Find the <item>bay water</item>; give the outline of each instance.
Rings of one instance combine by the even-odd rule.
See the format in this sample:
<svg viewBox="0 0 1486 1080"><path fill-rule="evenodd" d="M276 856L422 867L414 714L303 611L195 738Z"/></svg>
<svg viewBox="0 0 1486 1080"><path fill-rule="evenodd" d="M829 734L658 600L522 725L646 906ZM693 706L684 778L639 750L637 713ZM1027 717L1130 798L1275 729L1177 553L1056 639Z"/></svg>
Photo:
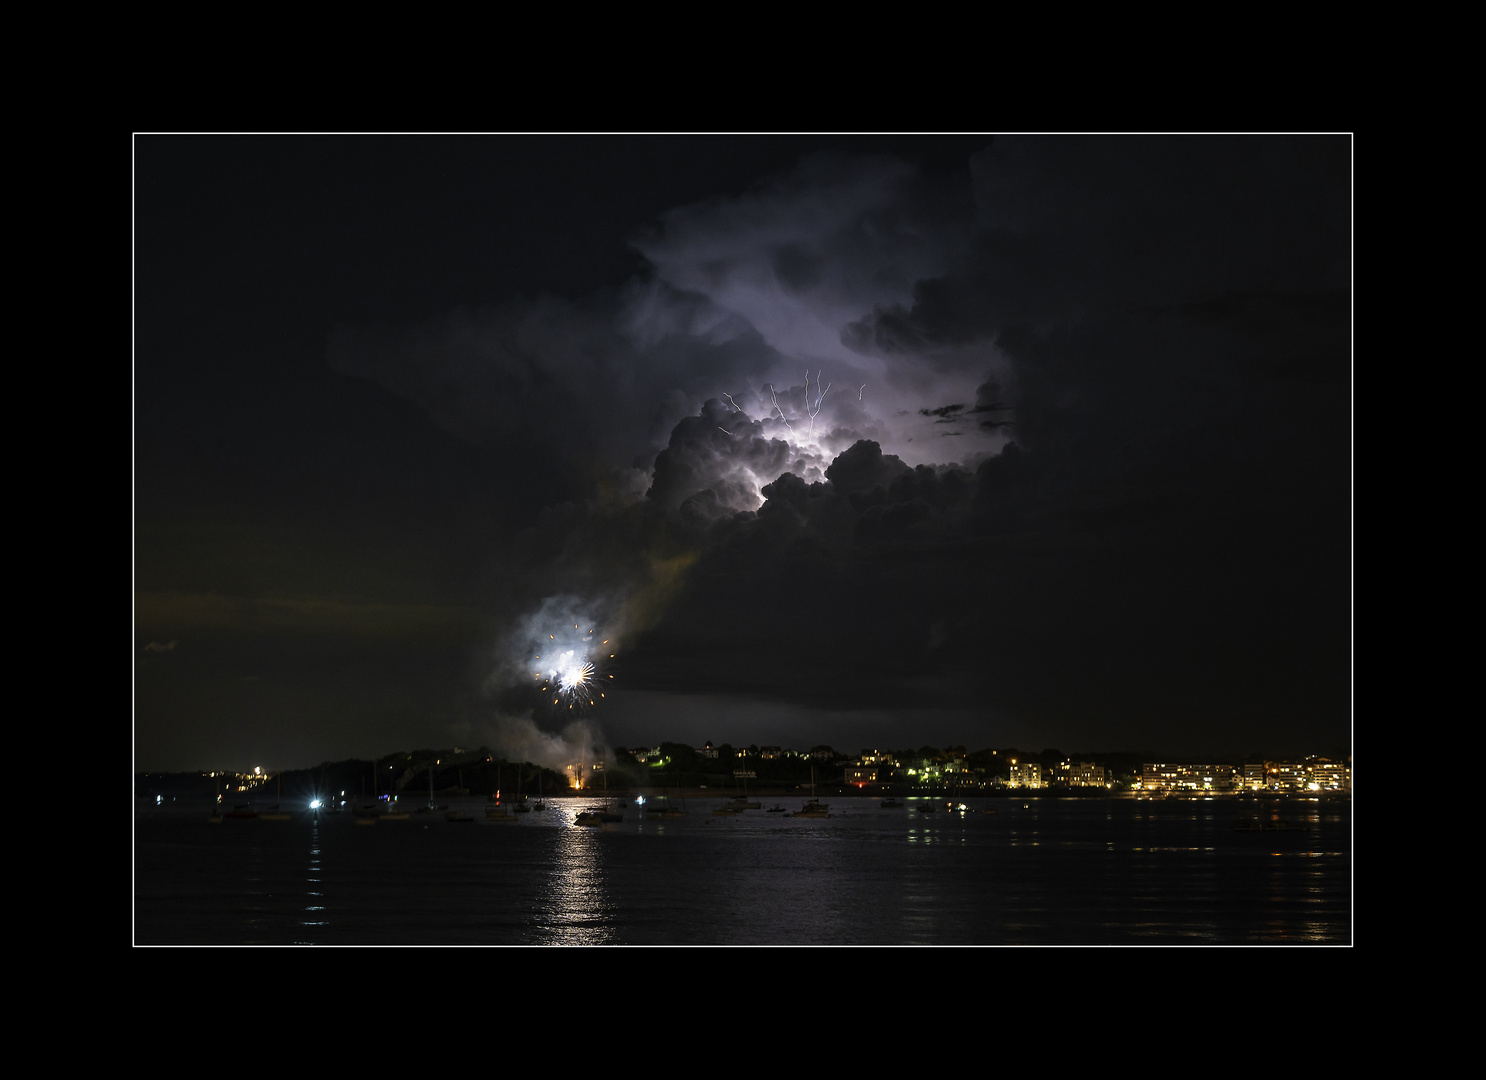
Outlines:
<svg viewBox="0 0 1486 1080"><path fill-rule="evenodd" d="M593 829L573 823L589 798L548 799L546 810L508 824L485 821L483 799L440 799L442 805L470 813L474 822L450 822L441 811L359 826L352 815L295 811L288 821L248 819L209 823L207 802L139 800L135 807L133 938L141 945L920 945L1343 945L1352 943L1351 802L1046 798L976 800L964 811L946 811L944 799L904 799L902 808L881 808L878 798L836 797L828 819L797 818L760 809L725 817L690 799L686 817L667 820L631 803L620 822ZM1245 828L1284 819L1288 830Z"/></svg>

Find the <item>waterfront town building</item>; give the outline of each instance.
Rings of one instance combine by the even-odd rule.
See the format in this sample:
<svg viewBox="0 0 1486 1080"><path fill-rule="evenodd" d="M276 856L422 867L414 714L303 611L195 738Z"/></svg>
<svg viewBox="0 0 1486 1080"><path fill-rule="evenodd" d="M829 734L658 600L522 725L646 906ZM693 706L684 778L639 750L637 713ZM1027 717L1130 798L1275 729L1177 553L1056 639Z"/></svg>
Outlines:
<svg viewBox="0 0 1486 1080"><path fill-rule="evenodd" d="M1065 764L1067 769L1068 785L1074 787L1107 787L1106 769L1092 762L1073 762Z"/></svg>
<svg viewBox="0 0 1486 1080"><path fill-rule="evenodd" d="M1044 787L1044 782L1042 766L1035 762L1018 762L1012 761L1010 768L1009 786L1015 788L1024 788L1038 789Z"/></svg>
<svg viewBox="0 0 1486 1080"><path fill-rule="evenodd" d="M1154 794L1193 793L1226 794L1265 791L1279 793L1299 793L1309 791L1351 791L1350 768L1347 763L1321 758L1309 758L1302 760L1269 761L1241 765L1144 763L1136 789L1141 792Z"/></svg>
<svg viewBox="0 0 1486 1080"><path fill-rule="evenodd" d="M1235 768L1231 765L1147 763L1143 765L1139 785L1140 791L1165 793L1182 792L1227 793L1234 791Z"/></svg>
<svg viewBox="0 0 1486 1080"><path fill-rule="evenodd" d="M1351 791L1351 779L1349 763L1322 758L1310 759L1311 765L1308 789L1320 791Z"/></svg>

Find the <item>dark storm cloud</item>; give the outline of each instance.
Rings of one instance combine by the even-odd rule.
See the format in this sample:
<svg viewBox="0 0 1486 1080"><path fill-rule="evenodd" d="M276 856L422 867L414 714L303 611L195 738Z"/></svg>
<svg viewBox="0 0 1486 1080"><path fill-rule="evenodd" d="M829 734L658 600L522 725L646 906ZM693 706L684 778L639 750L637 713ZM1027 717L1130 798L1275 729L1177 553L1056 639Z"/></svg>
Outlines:
<svg viewBox="0 0 1486 1080"><path fill-rule="evenodd" d="M749 418L746 413L713 399L705 403L699 416L685 418L673 429L668 446L657 455L647 498L673 511L686 504L687 511L710 519L725 511L753 510L759 506L760 483L796 467L805 468L799 454L791 447L782 430L773 438L767 431L772 426Z"/></svg>
<svg viewBox="0 0 1486 1080"><path fill-rule="evenodd" d="M955 392L970 394L994 364L993 349L952 348L888 365L842 346L842 326L879 306L904 302L919 278L940 272L961 252L971 234L974 206L967 178L928 180L902 161L818 155L750 193L672 210L634 242L652 268L650 279L576 301L547 296L510 302L497 309L465 309L412 326L344 327L332 338L330 360L337 370L370 378L421 404L438 423L474 443L497 440L571 481L598 463L608 467L649 464L679 423L715 397L771 423L804 427L812 451L830 458L860 438L873 438L901 453L918 430L892 419ZM813 426L808 403L829 386Z"/></svg>
<svg viewBox="0 0 1486 1080"><path fill-rule="evenodd" d="M1018 444L971 470L921 468L889 476L880 447L862 442L836 457L822 485L786 477L766 487L756 523L740 519L692 571L690 590L668 622L665 651L750 658L737 689L844 707L912 696L969 709L977 699L1088 745L1116 727L1128 739L1201 747L1250 730L1297 750L1294 729L1344 731L1347 723L1348 256L1345 142L1234 140L1004 142L974 162L980 226L939 275L916 283L913 304L880 305L842 330L845 345L920 373L951 348L1004 359L1005 368L978 386L973 410L941 403L918 410L935 423L960 418L1013 432ZM714 601L731 613L726 622L708 616Z"/></svg>
<svg viewBox="0 0 1486 1080"><path fill-rule="evenodd" d="M432 322L402 327L341 327L330 340L330 361L337 370L370 378L421 405L438 424L471 443L493 447L521 460L559 487L546 495L560 497L587 486L599 472L648 460L674 423L696 407L698 397L757 376L771 358L770 350L747 324L698 297L680 294L662 284L634 283L631 287L575 301L548 296L491 309L461 309Z"/></svg>
<svg viewBox="0 0 1486 1080"><path fill-rule="evenodd" d="M928 181L903 162L817 157L749 193L671 211L636 242L651 264L650 278L577 301L542 296L408 326L344 327L331 340L331 362L339 371L368 377L422 405L440 425L473 443L492 446L515 467L549 478L544 500L554 504L515 544L503 561L524 570L506 583L497 605L504 618L522 620L559 590L585 596L632 632L654 624L661 596L676 591L674 567L695 560L733 519L764 506L763 488L785 476L820 485L835 458L866 437L907 452L920 430L914 404L948 392L971 393L987 372L987 358L931 356L916 372L863 361L840 344L841 325L876 305L908 297L915 278L942 268L962 245L974 206L965 179ZM585 493L599 473L607 474L608 499ZM492 664L503 670L513 645L502 637ZM849 477L856 460L849 452L837 471ZM916 458L944 451L927 445Z"/></svg>
<svg viewBox="0 0 1486 1080"><path fill-rule="evenodd" d="M915 701L974 714L978 704L1093 740L1110 718L1147 721L1152 739L1277 708L1270 698L1316 701L1285 682L1312 635L1344 639L1345 575L1317 565L1316 536L1344 542L1344 519L1303 499L1307 489L1345 490L1346 281L1345 147L1314 140L1005 140L974 159L960 189L928 183L902 162L817 158L748 194L674 210L638 242L655 276L598 304L544 300L407 332L378 352L341 338L336 363L396 386L410 379L441 422L473 439L490 429L518 431L538 458L572 439L612 466L630 460L648 468L647 500L606 510L603 535L570 520L561 546L571 573L598 564L612 605L648 589L649 569L623 557L614 537L689 563L664 610L635 628L629 678L641 687L750 693L836 709ZM1226 686L1222 655L1271 671L1243 687ZM1333 608L1306 599L1319 587Z"/></svg>
<svg viewBox="0 0 1486 1080"><path fill-rule="evenodd" d="M901 159L816 154L757 186L671 209L631 234L647 265L638 278L574 298L538 293L398 323L343 322L329 342L333 370L376 382L485 455L496 487L527 504L489 543L489 577L471 591L491 626L472 681L494 694L512 745L557 740L569 750L591 736L512 694L547 623L601 624L621 637L624 686L647 701L749 701L759 717L819 718L853 716L874 740L903 723L902 741L945 740L1003 745L1035 732L1044 745L1163 746L1174 752L1297 738L1347 729L1350 267L1347 139L999 139L960 170L927 175ZM627 730L617 741L746 737L690 716L686 730Z"/></svg>

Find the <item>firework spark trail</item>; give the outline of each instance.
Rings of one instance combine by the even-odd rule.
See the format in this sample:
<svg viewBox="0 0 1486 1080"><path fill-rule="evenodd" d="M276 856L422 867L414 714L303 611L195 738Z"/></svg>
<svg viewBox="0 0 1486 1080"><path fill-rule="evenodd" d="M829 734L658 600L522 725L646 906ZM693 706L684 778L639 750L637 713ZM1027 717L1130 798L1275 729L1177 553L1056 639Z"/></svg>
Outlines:
<svg viewBox="0 0 1486 1080"><path fill-rule="evenodd" d="M862 392L864 391L866 383L862 385L859 389L859 403L862 399Z"/></svg>
<svg viewBox="0 0 1486 1080"><path fill-rule="evenodd" d="M742 412L741 408L736 405L736 403L730 394L724 392L723 396L727 399L735 412Z"/></svg>
<svg viewBox="0 0 1486 1080"><path fill-rule="evenodd" d="M598 669L603 659L594 657L590 651L592 629L587 632L579 646L564 649L556 641L555 635L549 634L549 639L559 651L555 654L548 654L548 661L543 670L536 671L535 677L538 681L547 680L541 689L548 692L557 691L551 703L557 707L566 697L569 709L594 706L596 698L605 698L604 692L594 689L603 673ZM609 645L607 639L601 644Z"/></svg>

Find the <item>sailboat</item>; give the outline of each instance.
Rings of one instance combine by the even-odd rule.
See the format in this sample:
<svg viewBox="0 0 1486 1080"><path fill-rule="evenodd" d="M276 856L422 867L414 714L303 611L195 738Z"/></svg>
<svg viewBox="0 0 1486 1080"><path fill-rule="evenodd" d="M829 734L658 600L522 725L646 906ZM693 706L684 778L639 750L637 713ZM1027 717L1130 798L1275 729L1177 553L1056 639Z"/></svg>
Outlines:
<svg viewBox="0 0 1486 1080"><path fill-rule="evenodd" d="M667 794L663 793L659 798L662 802L659 806L647 812L647 816L651 816L662 819L675 819L688 815L684 807L678 808Z"/></svg>
<svg viewBox="0 0 1486 1080"><path fill-rule="evenodd" d="M362 806L355 809L356 823L360 825L367 824L374 824L378 821L394 821L409 820L411 816L410 812L396 808L396 795L388 794L385 804L378 793L377 782L377 763L374 759L372 763L373 795L373 803L368 806Z"/></svg>
<svg viewBox="0 0 1486 1080"><path fill-rule="evenodd" d="M356 825L366 825L375 824L378 815L377 776L375 759L371 767L373 794L373 804L355 807L354 812Z"/></svg>
<svg viewBox="0 0 1486 1080"><path fill-rule="evenodd" d="M261 812L258 816L260 820L269 821L288 821L292 819L291 813L282 810L282 769L277 776L278 801L272 811Z"/></svg>
<svg viewBox="0 0 1486 1080"><path fill-rule="evenodd" d="M820 803L815 796L815 774L813 764L811 769L812 777L812 796L810 801L804 804L801 810L794 813L792 817L817 818L829 818L830 816L828 804Z"/></svg>
<svg viewBox="0 0 1486 1080"><path fill-rule="evenodd" d="M542 797L542 790L541 786L542 774L542 770L539 765L538 770L539 792L537 800L533 805L532 809L538 812L545 811L546 807Z"/></svg>
<svg viewBox="0 0 1486 1080"><path fill-rule="evenodd" d="M443 808L435 803L434 772L434 765L429 765L427 770L429 781L429 798L427 806L423 808L419 808L419 813L433 812Z"/></svg>
<svg viewBox="0 0 1486 1080"><path fill-rule="evenodd" d="M462 809L449 809L435 803L434 774L433 766L429 766L429 785L430 789L429 802L426 808L426 812L433 812L441 809L445 809L445 817L447 821L460 823L467 822L473 822L474 818Z"/></svg>
<svg viewBox="0 0 1486 1080"><path fill-rule="evenodd" d="M576 817L574 823L582 826L593 827L618 824L623 821L623 811L617 813L612 810L607 793L607 771L605 771L605 787L604 804L599 807L590 807L579 813Z"/></svg>
<svg viewBox="0 0 1486 1080"><path fill-rule="evenodd" d="M756 800L749 800L747 796L746 785L747 780L746 775L743 779L743 795L732 799L713 812L717 814L734 815L743 810L752 809L759 809L762 805Z"/></svg>
<svg viewBox="0 0 1486 1080"><path fill-rule="evenodd" d="M526 800L522 793L522 786L524 779L524 763L518 766L518 794L513 808L515 813L520 814L529 813L531 808L527 804Z"/></svg>

